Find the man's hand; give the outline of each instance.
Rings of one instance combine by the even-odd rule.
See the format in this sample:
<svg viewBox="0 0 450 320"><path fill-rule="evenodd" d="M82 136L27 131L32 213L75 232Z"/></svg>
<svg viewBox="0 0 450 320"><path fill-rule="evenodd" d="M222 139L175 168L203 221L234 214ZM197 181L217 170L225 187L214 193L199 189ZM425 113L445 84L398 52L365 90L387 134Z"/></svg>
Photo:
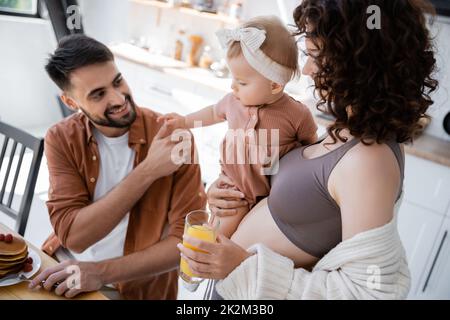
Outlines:
<svg viewBox="0 0 450 320"><path fill-rule="evenodd" d="M83 292L97 291L105 284L102 279L102 272L100 264L92 262L80 262L73 260L67 260L53 267L47 268L31 281L28 288L32 289L41 285L46 291L51 291L56 284L55 293L60 296L64 296L67 298L72 298ZM43 285L40 283L44 281Z"/></svg>
<svg viewBox="0 0 450 320"><path fill-rule="evenodd" d="M165 125L166 124L170 126L174 129L187 129L186 122L186 118L176 113L170 113L157 117L157 122L165 121Z"/></svg>
<svg viewBox="0 0 450 320"><path fill-rule="evenodd" d="M142 163L146 168L148 173L153 176L154 180L167 176L179 169L179 167L185 162L178 162L172 159L172 152L177 144L183 142L172 141L171 136L172 133L175 128L169 124L164 124L160 129L153 140L146 157Z"/></svg>
<svg viewBox="0 0 450 320"><path fill-rule="evenodd" d="M113 230L133 207L154 182L160 178L171 174L177 170L185 161L184 154L173 162L172 155L172 150L177 146L177 142L172 142L170 134L172 130L168 125L163 125L153 139L146 158L130 172L130 174L103 197L89 205L78 209L74 219L66 236L65 246L74 252L81 253L95 243L101 240Z"/></svg>

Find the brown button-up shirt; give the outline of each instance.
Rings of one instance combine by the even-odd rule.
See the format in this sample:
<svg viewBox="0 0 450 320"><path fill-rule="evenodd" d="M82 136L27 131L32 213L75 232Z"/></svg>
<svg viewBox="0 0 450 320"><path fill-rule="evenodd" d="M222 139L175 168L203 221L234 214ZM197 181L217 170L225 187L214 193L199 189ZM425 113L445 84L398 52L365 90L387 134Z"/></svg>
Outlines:
<svg viewBox="0 0 450 320"><path fill-rule="evenodd" d="M47 157L50 181L49 198L47 205L56 236L50 237L42 248L47 252L55 252L59 241L64 247L73 222L80 209L91 204L93 200L101 159L89 119L80 112L54 125L48 132L45 139L45 153ZM184 227L184 219L187 213L193 210L205 208L206 198L198 164L184 164L175 173L159 179L154 182L130 211L128 227L124 248L124 255L143 250L157 243L166 235L175 236L181 239ZM175 299L177 292L177 270L164 274L143 279L118 284L119 291L125 298L136 299ZM137 108L137 116L129 131L129 146L136 151L134 167L144 160L154 137L161 126L156 120L158 114L148 109Z"/></svg>

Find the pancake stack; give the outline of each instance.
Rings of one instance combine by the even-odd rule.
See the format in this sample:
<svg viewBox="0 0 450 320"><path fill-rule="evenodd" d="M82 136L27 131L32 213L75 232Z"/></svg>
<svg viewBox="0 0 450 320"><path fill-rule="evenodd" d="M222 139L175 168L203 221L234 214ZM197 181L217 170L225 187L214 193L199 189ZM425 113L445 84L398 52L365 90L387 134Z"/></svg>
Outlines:
<svg viewBox="0 0 450 320"><path fill-rule="evenodd" d="M28 247L25 241L21 238L15 237L10 234L6 235L0 234L0 280L7 275L13 273L17 273L21 271L29 261L28 256Z"/></svg>

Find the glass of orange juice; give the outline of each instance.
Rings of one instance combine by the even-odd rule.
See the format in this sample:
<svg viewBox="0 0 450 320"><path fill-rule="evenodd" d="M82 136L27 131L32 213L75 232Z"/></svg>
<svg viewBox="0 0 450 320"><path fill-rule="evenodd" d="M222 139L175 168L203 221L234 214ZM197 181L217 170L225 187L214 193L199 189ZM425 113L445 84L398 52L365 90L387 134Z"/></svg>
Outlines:
<svg viewBox="0 0 450 320"><path fill-rule="evenodd" d="M209 242L215 242L219 226L219 219L209 212L201 210L197 210L191 212L186 216L184 234L194 238ZM196 290L203 279L196 276L191 270L185 259L181 258L180 265L180 277L182 280L183 286L188 290L192 292ZM204 252L184 241L183 242L184 246L195 251Z"/></svg>

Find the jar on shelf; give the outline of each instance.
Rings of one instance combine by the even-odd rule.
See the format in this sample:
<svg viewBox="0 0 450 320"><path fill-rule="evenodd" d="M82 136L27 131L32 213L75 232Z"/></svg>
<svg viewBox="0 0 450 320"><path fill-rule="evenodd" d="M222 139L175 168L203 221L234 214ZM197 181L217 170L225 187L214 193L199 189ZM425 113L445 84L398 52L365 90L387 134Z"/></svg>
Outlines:
<svg viewBox="0 0 450 320"><path fill-rule="evenodd" d="M237 0L230 4L230 6L229 17L238 20L242 18L243 5L242 1L238 0Z"/></svg>
<svg viewBox="0 0 450 320"><path fill-rule="evenodd" d="M189 35L190 49L188 57L188 61L187 61L190 66L198 66L198 58L201 47L203 43L203 37L199 35Z"/></svg>
<svg viewBox="0 0 450 320"><path fill-rule="evenodd" d="M173 58L177 60L182 61L184 60L184 56L183 52L186 50L187 44L186 32L182 29L181 28L178 32L177 38L175 42L174 52L173 54Z"/></svg>
<svg viewBox="0 0 450 320"><path fill-rule="evenodd" d="M209 69L213 61L211 54L211 47L209 46L205 46L205 47L199 61L199 67L206 69Z"/></svg>

